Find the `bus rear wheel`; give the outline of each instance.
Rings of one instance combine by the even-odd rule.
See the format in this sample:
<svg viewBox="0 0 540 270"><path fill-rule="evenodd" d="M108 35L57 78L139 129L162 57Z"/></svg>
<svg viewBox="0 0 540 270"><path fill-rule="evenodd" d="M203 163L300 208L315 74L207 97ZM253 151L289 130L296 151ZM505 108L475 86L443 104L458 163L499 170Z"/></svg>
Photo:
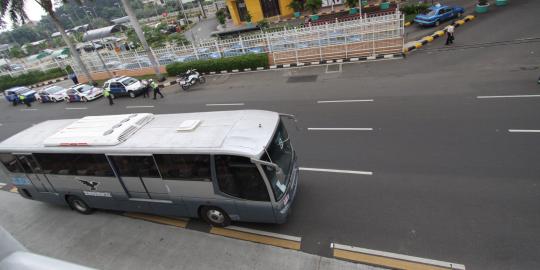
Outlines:
<svg viewBox="0 0 540 270"><path fill-rule="evenodd" d="M76 196L68 196L67 199L68 204L71 208L72 209L82 214L83 214L87 215L92 213L94 210L86 204L83 200Z"/></svg>
<svg viewBox="0 0 540 270"><path fill-rule="evenodd" d="M214 226L219 227L225 227L229 225L230 225L230 219L227 213L221 209L217 207L210 206L206 206L201 209L201 217L208 223Z"/></svg>

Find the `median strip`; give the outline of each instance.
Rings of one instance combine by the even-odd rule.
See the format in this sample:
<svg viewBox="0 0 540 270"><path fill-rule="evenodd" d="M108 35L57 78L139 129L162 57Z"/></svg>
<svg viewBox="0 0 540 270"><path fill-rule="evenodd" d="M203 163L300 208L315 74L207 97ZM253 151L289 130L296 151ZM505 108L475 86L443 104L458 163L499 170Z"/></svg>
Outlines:
<svg viewBox="0 0 540 270"><path fill-rule="evenodd" d="M440 37L443 37L446 33L447 29L446 26L443 30L439 30L433 33L432 35L426 36L419 40L408 43L409 45L403 48L403 53L407 53L420 48L425 45ZM455 21L452 25L456 28L457 28L467 22L474 20L476 17L473 15L469 15L467 16L466 16L462 19Z"/></svg>
<svg viewBox="0 0 540 270"><path fill-rule="evenodd" d="M345 260L393 269L414 270L465 270L465 266L461 264L447 262L410 256L406 255L381 251L362 248L332 243L330 246L334 257Z"/></svg>
<svg viewBox="0 0 540 270"><path fill-rule="evenodd" d="M274 233L239 227L233 226L229 226L225 228L213 227L210 231L210 233L227 237L258 243L270 245L284 248L296 250L300 250L301 244L301 237L298 237Z"/></svg>
<svg viewBox="0 0 540 270"><path fill-rule="evenodd" d="M124 213L123 215L127 217L148 221L160 224L168 225L182 228L186 228L189 219L179 218L175 218L159 216L143 214L141 213Z"/></svg>

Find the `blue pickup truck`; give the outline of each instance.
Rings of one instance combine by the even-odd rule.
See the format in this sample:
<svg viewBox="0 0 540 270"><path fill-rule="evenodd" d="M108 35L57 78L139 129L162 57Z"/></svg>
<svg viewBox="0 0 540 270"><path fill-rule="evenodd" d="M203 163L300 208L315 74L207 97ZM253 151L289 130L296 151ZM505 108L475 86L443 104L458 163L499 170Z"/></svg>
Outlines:
<svg viewBox="0 0 540 270"><path fill-rule="evenodd" d="M425 14L420 14L415 17L414 22L420 25L425 26L438 26L440 23L454 18L461 17L465 10L461 7L452 7L438 4L427 9L430 11Z"/></svg>

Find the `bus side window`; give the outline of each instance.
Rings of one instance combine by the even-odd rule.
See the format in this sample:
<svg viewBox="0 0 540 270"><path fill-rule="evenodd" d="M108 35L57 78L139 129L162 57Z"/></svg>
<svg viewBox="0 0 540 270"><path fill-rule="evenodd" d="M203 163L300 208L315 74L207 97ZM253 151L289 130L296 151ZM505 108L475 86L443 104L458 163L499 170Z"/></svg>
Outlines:
<svg viewBox="0 0 540 270"><path fill-rule="evenodd" d="M33 154L42 167L43 173L50 174L68 175L87 176L114 176L113 172L104 154Z"/></svg>
<svg viewBox="0 0 540 270"><path fill-rule="evenodd" d="M24 173L23 169L17 161L15 156L10 154L0 154L0 161L6 168L9 172L16 173Z"/></svg>
<svg viewBox="0 0 540 270"><path fill-rule="evenodd" d="M158 154L154 155L156 162L163 178L169 180L203 181L210 181L211 177L210 170L210 155L192 155L188 154L184 155L162 154Z"/></svg>
<svg viewBox="0 0 540 270"><path fill-rule="evenodd" d="M229 156L220 155L215 156L218 185L221 191L229 195L239 198L256 201L270 201L267 188L255 164L253 164L249 158L237 156Z"/></svg>

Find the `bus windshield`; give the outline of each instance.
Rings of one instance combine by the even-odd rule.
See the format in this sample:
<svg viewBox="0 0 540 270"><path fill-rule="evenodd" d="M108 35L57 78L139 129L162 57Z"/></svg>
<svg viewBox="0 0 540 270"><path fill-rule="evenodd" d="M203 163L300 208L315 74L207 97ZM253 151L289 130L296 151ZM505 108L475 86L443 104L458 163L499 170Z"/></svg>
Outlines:
<svg viewBox="0 0 540 270"><path fill-rule="evenodd" d="M270 166L263 166L265 172L271 185L277 201L279 201L284 195L288 185L292 168L293 151L288 134L281 120L270 144L267 149L267 154L263 160L266 160L276 164L282 169L284 176L282 180L277 174L275 169Z"/></svg>

